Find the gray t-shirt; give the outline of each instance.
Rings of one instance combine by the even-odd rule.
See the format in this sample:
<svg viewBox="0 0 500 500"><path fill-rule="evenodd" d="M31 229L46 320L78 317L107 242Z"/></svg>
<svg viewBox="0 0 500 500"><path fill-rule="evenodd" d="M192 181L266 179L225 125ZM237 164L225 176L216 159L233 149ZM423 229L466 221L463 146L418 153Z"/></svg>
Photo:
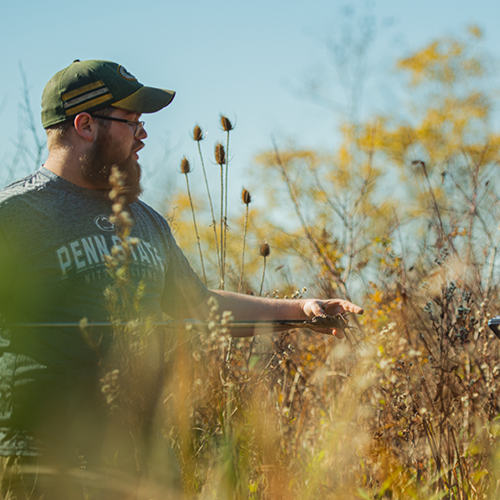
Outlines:
<svg viewBox="0 0 500 500"><path fill-rule="evenodd" d="M102 292L113 282L106 270L104 256L120 242L109 219L111 202L105 192L82 188L65 180L42 167L35 173L12 184L0 192L0 313L5 323L77 323L85 317L89 323L106 321L109 317ZM37 455L40 450L36 434L38 422L57 412L62 426L71 422L72 412L81 412L85 405L98 405L102 395L99 389L99 354L84 337L79 328L4 328L0 333L0 455ZM144 290L140 307L142 316L161 318L162 311L173 317L190 316L189 307L201 304L208 292L204 284L200 281L177 245L166 220L141 200L130 205L129 210L134 222L131 236L140 239L131 259L130 271L133 283L143 282ZM103 329L100 349L106 349L109 343L110 329Z"/></svg>

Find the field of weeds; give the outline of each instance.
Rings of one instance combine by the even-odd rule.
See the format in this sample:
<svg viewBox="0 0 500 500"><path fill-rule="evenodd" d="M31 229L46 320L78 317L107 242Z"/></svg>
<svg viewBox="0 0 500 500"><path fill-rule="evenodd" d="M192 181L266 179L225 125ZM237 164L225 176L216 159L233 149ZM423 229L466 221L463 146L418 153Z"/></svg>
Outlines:
<svg viewBox="0 0 500 500"><path fill-rule="evenodd" d="M293 331L256 339L231 339L216 329L209 335L197 335L177 350L166 391L169 424L165 429L182 463L186 492L204 498L498 498L497 484L499 357L498 340L485 328L489 307L486 303L475 304L469 293L450 281L423 311L411 311L405 320L399 307L393 309L388 322L382 328L369 316L359 326L357 345L305 331ZM379 311L380 304L370 302L369 309Z"/></svg>
<svg viewBox="0 0 500 500"><path fill-rule="evenodd" d="M409 77L408 120L382 114L365 123L343 123L343 142L335 153L278 147L259 155L254 186L241 192L240 215L229 220L227 212L227 175L234 175L224 140L215 147L215 163L220 166L220 202L179 194L171 203L178 209L171 221L181 245L188 245L194 221L199 244L192 258L212 286L293 301L303 296L342 297L362 305L366 314L351 320L344 341L302 329L262 335L253 339L231 339L225 327L213 323L209 335L189 330L173 358L165 394L167 421L164 431L180 460L186 494L197 498L466 499L499 499L499 340L487 326L488 320L500 313L498 264L500 207L498 175L499 136L491 129L492 102L488 93L478 91L490 71L476 47L481 34L473 28L465 39L440 39L398 63L398 69ZM197 125L192 134L200 155L203 132ZM228 142L233 125L223 116L220 121ZM181 174L194 175L185 157L181 164ZM249 211L254 193L260 202ZM221 318L214 304L213 318Z"/></svg>

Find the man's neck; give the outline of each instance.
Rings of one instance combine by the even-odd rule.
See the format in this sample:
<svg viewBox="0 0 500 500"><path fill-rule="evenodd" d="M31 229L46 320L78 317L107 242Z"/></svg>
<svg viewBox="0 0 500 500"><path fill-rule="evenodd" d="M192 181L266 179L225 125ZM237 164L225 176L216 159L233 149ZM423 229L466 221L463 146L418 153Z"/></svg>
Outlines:
<svg viewBox="0 0 500 500"><path fill-rule="evenodd" d="M96 189L96 187L85 179L82 174L80 166L80 155L76 154L73 148L60 147L54 149L49 152L49 156L43 166L60 177L78 186L90 189Z"/></svg>

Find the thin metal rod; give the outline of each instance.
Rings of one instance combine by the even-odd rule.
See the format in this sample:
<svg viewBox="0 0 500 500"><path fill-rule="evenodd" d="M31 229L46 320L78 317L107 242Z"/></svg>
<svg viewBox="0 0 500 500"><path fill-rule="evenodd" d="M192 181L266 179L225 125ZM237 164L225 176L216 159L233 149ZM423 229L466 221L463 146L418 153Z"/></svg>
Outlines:
<svg viewBox="0 0 500 500"><path fill-rule="evenodd" d="M65 323L61 322L41 323L0 323L0 328L86 328L101 327L148 326L153 327L158 326L162 326L170 328L177 328L186 327L187 325L208 327L209 325L219 327L228 327L232 329L241 329L257 327L273 327L277 326L302 327L314 326L328 328L351 328L345 324L340 325L337 317L328 317L318 317L311 320L250 320L234 321L224 325L217 322L205 322L195 319L174 320L158 322L97 322L93 323L77 322L69 322Z"/></svg>
<svg viewBox="0 0 500 500"><path fill-rule="evenodd" d="M150 323L140 322L134 322L128 323L122 322L116 323L106 322L86 323L82 324L78 323L8 323L0 324L0 327L7 328L70 328L74 327L79 328L108 327L139 326L162 326L172 328L186 327L187 325L200 326L208 326L209 322L204 322L197 320L184 320L180 321L148 322ZM303 320L290 320L260 321L249 320L247 321L235 321L225 325L215 322L215 326L229 326L232 328L248 328L257 326L261 327L272 326L307 326L309 323Z"/></svg>

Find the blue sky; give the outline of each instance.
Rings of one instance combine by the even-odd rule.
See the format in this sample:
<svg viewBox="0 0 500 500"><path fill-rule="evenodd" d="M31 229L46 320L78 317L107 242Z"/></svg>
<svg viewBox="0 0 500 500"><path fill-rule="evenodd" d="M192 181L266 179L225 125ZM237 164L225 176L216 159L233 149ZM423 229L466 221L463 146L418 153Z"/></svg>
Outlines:
<svg viewBox="0 0 500 500"><path fill-rule="evenodd" d="M365 1L307 0L275 0L246 2L221 0L180 2L162 2L158 0L64 2L57 0L21 1L3 5L0 26L2 81L0 88L0 166L5 169L15 152L14 144L22 127L18 106L21 100L19 62L23 67L29 83L29 92L40 136L44 134L39 121L39 102L43 87L53 74L76 59L108 59L121 63L144 84L177 90L177 95L171 106L156 115L144 115L149 137L140 158L149 176L146 182L146 199L157 205L177 172L181 157L186 154L196 163L195 147L188 134L196 122L209 132L204 145L208 155L221 135L218 120L221 112L238 123L232 141L231 158L238 173L232 181L243 184L252 171L252 158L258 152L270 147L272 135L280 142L293 140L302 145L327 148L335 143L339 115L312 102L301 88L311 75L320 75L326 89L342 104L341 90L327 61L325 40L338 37L347 16L371 16L378 27L370 52L369 65L374 83L365 97L365 112L398 105L389 82L394 59L420 47L437 36L463 33L468 24L478 24L485 31L485 46L496 56L500 51L500 34L496 25L500 12L500 3L492 0L461 1L429 0L410 2L391 0Z"/></svg>

